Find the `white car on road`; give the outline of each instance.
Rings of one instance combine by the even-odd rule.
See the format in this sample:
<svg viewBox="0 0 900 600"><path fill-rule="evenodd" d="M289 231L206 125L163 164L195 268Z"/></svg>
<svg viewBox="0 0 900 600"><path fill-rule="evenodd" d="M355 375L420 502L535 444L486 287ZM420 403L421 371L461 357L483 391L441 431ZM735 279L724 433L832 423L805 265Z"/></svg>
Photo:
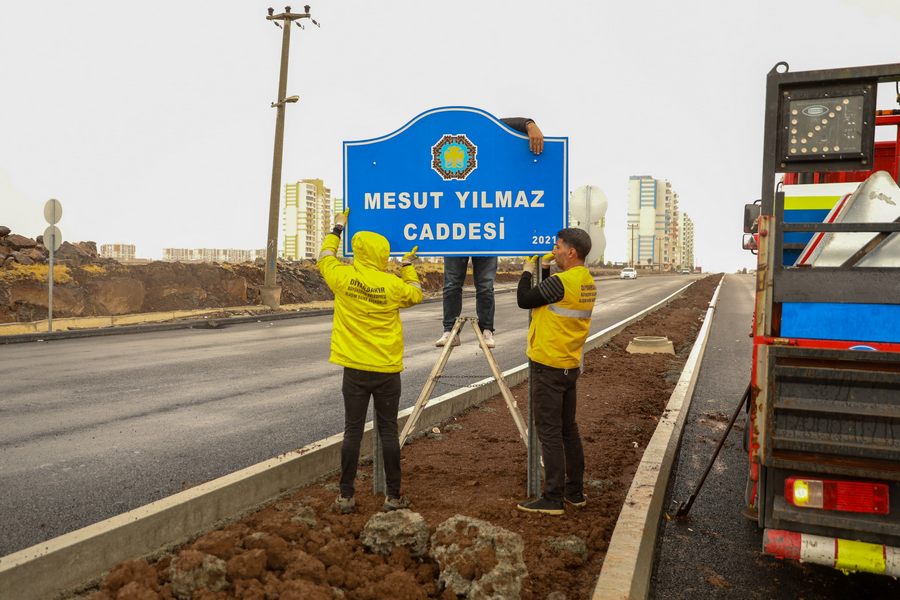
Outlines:
<svg viewBox="0 0 900 600"><path fill-rule="evenodd" d="M620 279L637 279L637 273L635 269L631 267L627 267L622 269L620 273Z"/></svg>

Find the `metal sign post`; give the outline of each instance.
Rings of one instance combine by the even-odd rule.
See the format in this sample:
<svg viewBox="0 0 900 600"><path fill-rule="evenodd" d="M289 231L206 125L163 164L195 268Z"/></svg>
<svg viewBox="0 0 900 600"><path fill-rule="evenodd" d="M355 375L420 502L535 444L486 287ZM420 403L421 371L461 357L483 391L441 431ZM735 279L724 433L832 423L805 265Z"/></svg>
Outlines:
<svg viewBox="0 0 900 600"><path fill-rule="evenodd" d="M527 479L527 495L531 498L537 498L541 492L541 474L540 467L541 460L539 440L536 432L534 412L535 410L533 394L534 386L534 374L533 363L529 358L528 398ZM542 278L541 256L536 256L535 276L533 280L533 287L540 285ZM529 329L532 321L533 309L528 312Z"/></svg>
<svg viewBox="0 0 900 600"><path fill-rule="evenodd" d="M55 226L62 217L62 210L61 203L55 199L49 199L44 207L44 212L45 220L50 224L45 230L43 234L43 243L49 250L48 289L48 332L52 332L53 298L53 289L54 253L60 247L62 240L62 235L60 230Z"/></svg>
<svg viewBox="0 0 900 600"><path fill-rule="evenodd" d="M56 236L51 233L51 237L49 249L48 289L48 332L52 332L53 299L54 265L54 255L55 249L53 248L55 239ZM46 236L44 239L47 240Z"/></svg>
<svg viewBox="0 0 900 600"><path fill-rule="evenodd" d="M383 444L378 427L377 415L373 424L373 447L372 451L373 455L373 473L372 477L373 483L373 493L376 495L387 493L386 486L386 476L384 467Z"/></svg>

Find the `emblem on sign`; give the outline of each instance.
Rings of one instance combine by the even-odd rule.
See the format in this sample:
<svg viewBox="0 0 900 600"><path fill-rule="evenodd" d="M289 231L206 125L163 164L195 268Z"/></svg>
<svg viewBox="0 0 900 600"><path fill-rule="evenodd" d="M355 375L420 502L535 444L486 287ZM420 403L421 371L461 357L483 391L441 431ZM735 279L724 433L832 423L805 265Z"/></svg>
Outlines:
<svg viewBox="0 0 900 600"><path fill-rule="evenodd" d="M476 158L477 148L464 134L453 135L445 133L432 148L432 167L445 181L456 180L464 180L478 167Z"/></svg>

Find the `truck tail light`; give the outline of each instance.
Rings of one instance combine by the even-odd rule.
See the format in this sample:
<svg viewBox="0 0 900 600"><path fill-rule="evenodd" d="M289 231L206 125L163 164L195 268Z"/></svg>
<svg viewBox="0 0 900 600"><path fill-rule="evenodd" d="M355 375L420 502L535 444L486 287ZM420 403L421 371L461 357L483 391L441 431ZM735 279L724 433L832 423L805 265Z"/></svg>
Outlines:
<svg viewBox="0 0 900 600"><path fill-rule="evenodd" d="M844 481L798 477L789 477L785 482L785 499L794 506L839 511L878 514L885 515L889 513L889 496L887 484L875 483Z"/></svg>

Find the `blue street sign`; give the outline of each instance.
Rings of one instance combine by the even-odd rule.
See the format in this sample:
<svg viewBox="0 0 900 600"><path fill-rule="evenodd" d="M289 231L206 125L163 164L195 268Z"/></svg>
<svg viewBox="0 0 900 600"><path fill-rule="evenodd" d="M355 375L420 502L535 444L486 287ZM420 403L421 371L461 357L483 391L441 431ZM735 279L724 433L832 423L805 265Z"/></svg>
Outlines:
<svg viewBox="0 0 900 600"><path fill-rule="evenodd" d="M390 242L392 254L400 256L416 245L420 256L529 255L551 250L558 230L567 226L568 194L568 138L546 137L541 155L530 153L527 136L506 126L499 119L481 109L466 107L441 107L423 112L397 131L378 138L344 142L344 189L346 206L352 210L344 240L344 254L351 255L350 241L355 231L368 230L383 234Z"/></svg>

